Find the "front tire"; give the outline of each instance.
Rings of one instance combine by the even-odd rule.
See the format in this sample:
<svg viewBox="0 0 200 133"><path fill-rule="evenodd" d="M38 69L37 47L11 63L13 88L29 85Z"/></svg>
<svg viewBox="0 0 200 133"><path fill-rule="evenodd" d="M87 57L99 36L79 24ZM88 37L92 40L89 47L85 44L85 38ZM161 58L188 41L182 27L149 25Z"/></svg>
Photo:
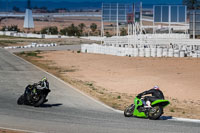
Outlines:
<svg viewBox="0 0 200 133"><path fill-rule="evenodd" d="M133 103L132 105L128 106L124 111L124 115L125 117L129 117L133 116L134 109L135 107Z"/></svg>
<svg viewBox="0 0 200 133"><path fill-rule="evenodd" d="M149 114L148 115L149 119L154 120L160 119L159 118L163 113L163 107L161 106L155 106L153 107L149 110Z"/></svg>
<svg viewBox="0 0 200 133"><path fill-rule="evenodd" d="M22 95L18 98L17 103L19 105L23 105L25 101L24 95Z"/></svg>

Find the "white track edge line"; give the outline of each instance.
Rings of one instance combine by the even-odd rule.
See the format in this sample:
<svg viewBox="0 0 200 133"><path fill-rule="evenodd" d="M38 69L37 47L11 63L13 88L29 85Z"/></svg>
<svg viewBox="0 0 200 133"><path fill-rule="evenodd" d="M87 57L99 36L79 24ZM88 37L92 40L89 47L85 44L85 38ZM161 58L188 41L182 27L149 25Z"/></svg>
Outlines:
<svg viewBox="0 0 200 133"><path fill-rule="evenodd" d="M43 133L45 132L40 132L28 130L17 129L13 128L1 127L0 128L0 129L7 130L16 131L30 133Z"/></svg>
<svg viewBox="0 0 200 133"><path fill-rule="evenodd" d="M29 64L33 65L33 66L49 75L55 78L65 84L81 94L85 96L99 104L102 105L108 109L109 109L115 112L119 113L123 113L123 111L115 109L97 100L86 94L78 89L74 87L68 83L57 77L50 73L49 73L41 68L33 64L18 56L13 53L12 53L8 51L10 53L20 59L28 63ZM176 121L180 121L191 122L200 123L200 120L196 119L179 118L173 117L171 118L173 119L169 119L167 120Z"/></svg>
<svg viewBox="0 0 200 133"><path fill-rule="evenodd" d="M20 59L33 66L41 71L58 80L66 85L71 88L83 95L97 103L105 107L106 107L106 108L119 113L120 112L122 111L118 110L117 110L99 101L90 96L85 93L74 87L68 83L57 77L41 68L33 64L18 56L8 51L10 53L19 59Z"/></svg>
<svg viewBox="0 0 200 133"><path fill-rule="evenodd" d="M167 120L176 121L189 122L200 123L200 120L199 119L195 119L183 118L172 117L172 119L169 119Z"/></svg>

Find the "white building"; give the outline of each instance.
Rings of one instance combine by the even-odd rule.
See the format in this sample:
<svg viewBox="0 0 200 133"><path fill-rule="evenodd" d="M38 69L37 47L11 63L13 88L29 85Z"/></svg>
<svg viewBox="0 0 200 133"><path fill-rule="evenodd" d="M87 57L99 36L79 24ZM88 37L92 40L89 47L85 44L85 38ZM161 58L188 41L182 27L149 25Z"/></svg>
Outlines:
<svg viewBox="0 0 200 133"><path fill-rule="evenodd" d="M29 28L34 28L34 24L32 14L32 10L30 9L26 9L25 17L24 22L24 28L31 29Z"/></svg>

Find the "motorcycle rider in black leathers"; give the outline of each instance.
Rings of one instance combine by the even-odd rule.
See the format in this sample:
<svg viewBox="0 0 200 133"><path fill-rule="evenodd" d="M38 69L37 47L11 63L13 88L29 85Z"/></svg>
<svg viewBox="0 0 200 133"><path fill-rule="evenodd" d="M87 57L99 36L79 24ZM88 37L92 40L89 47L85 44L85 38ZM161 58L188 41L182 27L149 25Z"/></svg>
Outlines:
<svg viewBox="0 0 200 133"><path fill-rule="evenodd" d="M42 79L42 80L38 82L38 86L39 84L38 88L39 87L38 89L49 89L49 82L48 82L46 77L45 77L43 78Z"/></svg>
<svg viewBox="0 0 200 133"><path fill-rule="evenodd" d="M146 103L147 107L151 107L151 105L150 104L154 101L158 99L164 99L164 96L162 92L159 88L158 86L153 86L155 87L151 89L143 92L137 95L139 96L136 97L141 98L143 95L152 94L152 96L146 96L144 97L144 101L146 101Z"/></svg>
<svg viewBox="0 0 200 133"><path fill-rule="evenodd" d="M45 77L43 78L42 79L42 80L35 84L37 84L37 89L48 89L50 93L49 84L49 83L46 77ZM46 100L47 95L46 94L45 101L43 102L47 102L48 100L47 98Z"/></svg>

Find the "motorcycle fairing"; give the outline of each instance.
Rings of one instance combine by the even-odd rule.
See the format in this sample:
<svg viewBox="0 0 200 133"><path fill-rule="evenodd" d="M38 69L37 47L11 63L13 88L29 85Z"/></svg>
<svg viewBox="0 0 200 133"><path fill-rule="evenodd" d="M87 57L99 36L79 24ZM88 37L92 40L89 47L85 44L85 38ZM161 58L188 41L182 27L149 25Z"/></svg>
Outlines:
<svg viewBox="0 0 200 133"><path fill-rule="evenodd" d="M139 117L147 118L146 114L143 112L139 112L138 107L142 106L143 105L142 100L136 97L134 101L135 106L133 114L134 116Z"/></svg>
<svg viewBox="0 0 200 133"><path fill-rule="evenodd" d="M155 101L151 103L151 106L154 106L159 104L160 105L164 108L165 107L169 104L171 103L167 100L161 99L157 99L159 100L155 100Z"/></svg>

